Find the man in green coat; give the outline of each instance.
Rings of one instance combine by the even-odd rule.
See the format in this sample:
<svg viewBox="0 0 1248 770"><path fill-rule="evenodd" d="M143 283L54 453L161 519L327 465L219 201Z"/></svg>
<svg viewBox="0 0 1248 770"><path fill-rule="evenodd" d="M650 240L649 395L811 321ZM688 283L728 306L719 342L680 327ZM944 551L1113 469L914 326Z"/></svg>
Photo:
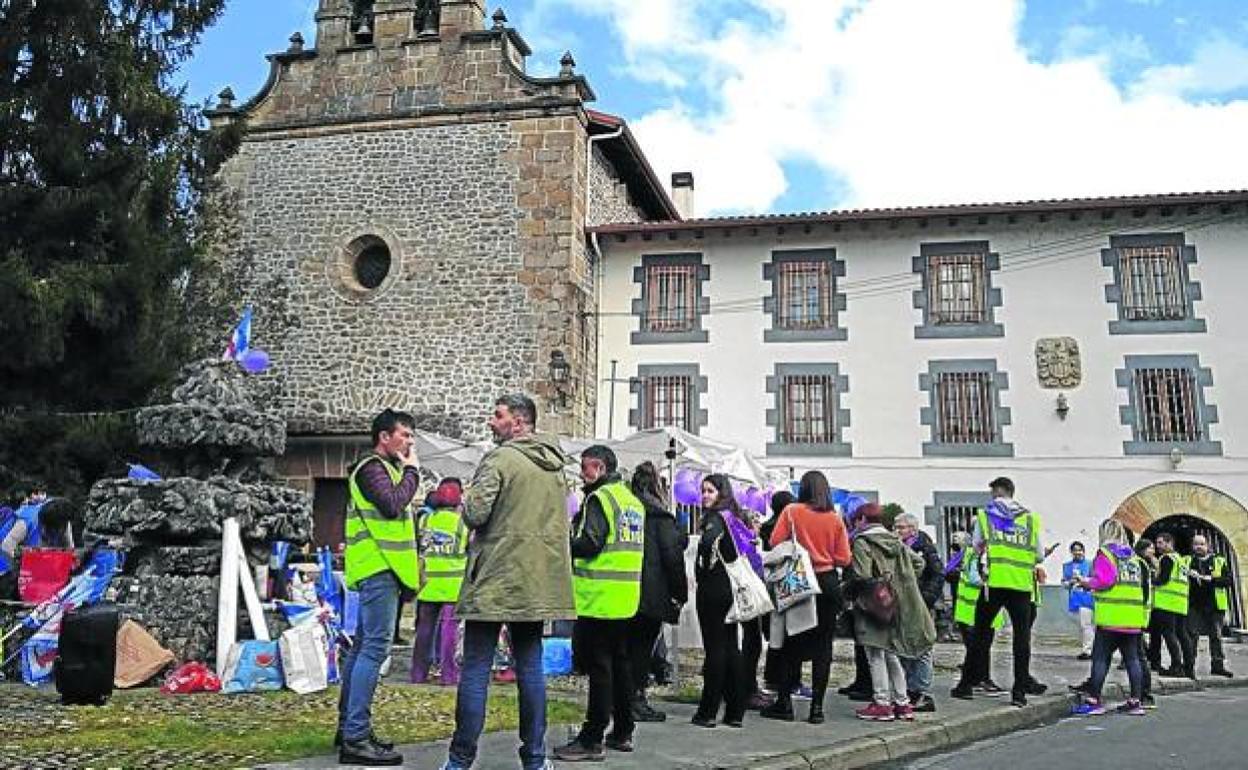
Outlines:
<svg viewBox="0 0 1248 770"><path fill-rule="evenodd" d="M520 706L520 756L524 770L546 768L546 697L542 661L543 621L575 619L564 468L569 462L554 437L535 433L537 410L533 401L523 394L499 397L489 424L498 446L485 456L465 494L463 520L472 533L465 576L456 615L465 622L462 666L457 696L456 727L444 770L468 770L476 759L479 738L484 726L491 663L501 628L507 624L513 649Z"/></svg>

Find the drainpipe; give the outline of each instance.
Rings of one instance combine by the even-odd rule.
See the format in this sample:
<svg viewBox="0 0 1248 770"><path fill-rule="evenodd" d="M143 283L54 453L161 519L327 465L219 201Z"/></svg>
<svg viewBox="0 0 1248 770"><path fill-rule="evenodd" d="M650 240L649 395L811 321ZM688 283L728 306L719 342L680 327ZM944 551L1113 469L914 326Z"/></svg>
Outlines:
<svg viewBox="0 0 1248 770"><path fill-rule="evenodd" d="M595 349L600 355L602 338L598 312L601 306L602 285L604 278L604 262L597 233L590 233L589 241L595 262L594 312L595 334L596 341ZM591 194L590 178L592 173L594 143L619 138L626 128L622 125L613 132L587 137L587 157L584 204L584 229L589 230ZM597 383L597 356L592 373L595 384ZM596 427L597 414L593 418ZM613 402L608 408L614 409Z"/></svg>

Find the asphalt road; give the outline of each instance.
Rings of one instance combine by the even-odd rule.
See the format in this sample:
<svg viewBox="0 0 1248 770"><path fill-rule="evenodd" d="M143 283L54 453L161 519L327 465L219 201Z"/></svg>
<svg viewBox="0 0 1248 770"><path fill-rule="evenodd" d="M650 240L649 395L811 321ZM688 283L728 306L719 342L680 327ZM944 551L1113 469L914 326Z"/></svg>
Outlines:
<svg viewBox="0 0 1248 770"><path fill-rule="evenodd" d="M992 739L955 752L902 763L894 767L909 770L999 770L1048 770L1077 767L1195 769L1248 767L1248 690L1230 688L1158 698L1159 708L1143 717L1109 714L1099 717L1065 719L1055 725Z"/></svg>

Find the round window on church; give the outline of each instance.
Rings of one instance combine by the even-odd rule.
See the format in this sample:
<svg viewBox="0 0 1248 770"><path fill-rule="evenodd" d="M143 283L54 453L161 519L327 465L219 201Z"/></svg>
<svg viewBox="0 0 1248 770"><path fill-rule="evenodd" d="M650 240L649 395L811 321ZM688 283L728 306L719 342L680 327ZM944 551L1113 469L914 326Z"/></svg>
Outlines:
<svg viewBox="0 0 1248 770"><path fill-rule="evenodd" d="M382 241L376 240L357 253L354 263L354 271L356 279L363 288L370 291L377 289L383 284L391 269L392 261L389 247Z"/></svg>
<svg viewBox="0 0 1248 770"><path fill-rule="evenodd" d="M397 239L385 229L378 230L370 227L371 232L351 238L336 252L327 268L333 286L345 298L357 301L371 301L385 292L395 283L402 266L402 258Z"/></svg>

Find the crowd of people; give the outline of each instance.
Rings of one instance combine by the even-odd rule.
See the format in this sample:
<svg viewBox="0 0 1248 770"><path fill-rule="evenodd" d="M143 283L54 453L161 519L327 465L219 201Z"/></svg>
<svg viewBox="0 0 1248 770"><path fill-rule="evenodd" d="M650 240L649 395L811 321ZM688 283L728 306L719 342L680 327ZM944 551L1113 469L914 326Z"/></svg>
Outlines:
<svg viewBox="0 0 1248 770"><path fill-rule="evenodd" d="M418 602L412 681L429 681L429 660L438 659L441 683L458 686L455 729L443 770L467 770L476 759L496 651L505 635L519 698L520 761L526 770L548 767L542 641L545 624L575 619L574 658L590 682L585 717L575 737L552 752L558 761L601 761L608 751L633 752L637 724L667 719L645 697L655 649L664 623L676 623L686 602L693 601L704 650L701 693L692 726L741 728L752 709L765 719L795 721L794 695L809 692L808 722L823 723L837 628L848 628L855 642L855 680L838 692L864 704L853 713L862 720L890 722L937 710L932 690L936 608L949 582L965 652L953 698L1000 697L1007 692L991 679L990 649L1006 616L1012 627L1013 678L1008 695L1016 707L1048 689L1030 674L1031 638L1044 577L1041 517L1018 502L1010 478L990 482L991 500L976 515L970 532L956 534L947 566L915 516L902 513L891 521L874 501L838 512L827 477L817 470L804 474L794 495L775 493L767 520L737 504L729 477L714 473L703 478L691 598L684 555L690 541L671 506L666 481L651 462L626 472L609 446L589 446L579 457L583 501L570 517L564 469L569 463L555 438L538 432L535 403L521 394L499 398L489 424L497 445L484 458L470 483L444 478L417 515L414 505L420 485L412 416L386 409L373 423L374 451L356 466L349 480L351 507L346 526L345 579L361 598L357 636L343 663L338 742L342 763L394 766L403 758L371 730L371 703L394 633L401 594L414 593ZM1092 663L1078 714L1105 713L1100 693L1115 650L1121 653L1132 687L1122 712L1141 715L1150 704L1149 667L1158 668L1162 641L1170 651L1171 667L1161 673L1194 676L1195 635L1210 635L1214 671L1227 676L1218 636L1230 578L1226 563L1198 535L1192 557L1179 557L1166 535L1131 545L1123 525L1112 519L1101 524L1099 549L1090 563L1077 543L1062 574L1084 634L1080 656ZM748 614L742 610L742 580L776 580L773 565L785 559L807 566L802 601ZM802 686L803 664L811 663L811 687Z"/></svg>

